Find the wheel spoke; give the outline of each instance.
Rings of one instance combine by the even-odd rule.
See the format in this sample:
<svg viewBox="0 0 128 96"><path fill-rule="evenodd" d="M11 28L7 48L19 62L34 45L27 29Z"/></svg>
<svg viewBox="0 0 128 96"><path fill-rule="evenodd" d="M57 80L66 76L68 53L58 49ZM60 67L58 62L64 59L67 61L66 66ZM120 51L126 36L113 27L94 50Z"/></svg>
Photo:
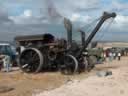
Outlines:
<svg viewBox="0 0 128 96"><path fill-rule="evenodd" d="M22 68L26 68L29 64L26 64L22 66Z"/></svg>

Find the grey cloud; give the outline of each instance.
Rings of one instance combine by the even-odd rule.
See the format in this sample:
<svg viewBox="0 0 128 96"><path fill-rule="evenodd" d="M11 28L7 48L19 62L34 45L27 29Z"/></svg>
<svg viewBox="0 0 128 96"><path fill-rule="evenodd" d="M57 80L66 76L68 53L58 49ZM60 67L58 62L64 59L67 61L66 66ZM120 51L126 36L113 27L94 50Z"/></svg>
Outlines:
<svg viewBox="0 0 128 96"><path fill-rule="evenodd" d="M94 16L90 19L93 19L93 17L97 17L101 16L101 12L105 10L107 10L110 8L100 8L100 0L80 0L80 4L78 0L52 0L52 1L54 4L52 6L49 6L53 8L49 10L50 11L52 12L49 14L48 10L48 7L44 1L49 1L47 0L33 0L34 1L36 6L34 7L38 6L37 2L39 1L40 3L40 10L36 10L39 11L40 11L40 16L31 16L30 18L26 18L18 16L13 16L13 19L5 13L4 14L0 12L0 22L2 23L15 21L19 20L19 22L12 25L1 25L0 28L0 40L5 40L5 38L8 40L13 40L13 39L16 35L20 35L37 34L41 34L47 32L49 32L53 34L57 37L65 36L66 33L63 24L61 17L62 16L70 18L75 14L77 13L81 15L81 16L79 19L85 18L83 17L88 15L87 14L89 14L89 16ZM109 40L110 40L111 36L111 31L113 32L112 35L113 34L118 38L115 38L115 40L118 39L119 35L118 34L119 32L123 32L123 34L127 34L128 30L128 26L127 28L128 22L128 18L121 16L110 29L108 33L106 32L107 33L103 32L106 31L106 30L101 31L106 34L104 38L102 39ZM88 21L86 20L80 20L78 25L79 25L85 21L84 23L88 23ZM10 0L12 1L16 1L16 3L20 2L24 2L25 0ZM111 9L114 8L110 5L108 5L108 7L111 6L110 10ZM56 25L59 21L61 24ZM32 0L26 0L27 1L25 2L32 1ZM56 18L58 20L53 20ZM50 3L48 4L50 5ZM81 13L82 11L82 15ZM84 12L85 14L83 14ZM86 30L86 27L85 28Z"/></svg>
<svg viewBox="0 0 128 96"><path fill-rule="evenodd" d="M12 23L13 21L10 19L9 18L7 13L2 11L1 9L0 11L0 24L8 23Z"/></svg>
<svg viewBox="0 0 128 96"><path fill-rule="evenodd" d="M77 1L79 0L72 0L74 1L70 0L62 0L64 1L60 0L56 0L56 1L53 0L57 8L60 13L65 16L69 16L75 12L79 12L79 13L84 10L84 11L89 10L94 10L98 8L99 8L100 4L100 1L98 0L83 0Z"/></svg>
<svg viewBox="0 0 128 96"><path fill-rule="evenodd" d="M37 0L39 1L38 3L42 1L42 2L41 4L37 4L37 5L33 3L32 4L33 6L37 6L39 7L40 5L40 8L38 8L36 9L38 13L38 15L33 15L26 18L26 16L24 16L24 12L23 14L22 12L20 16L11 16L8 18L12 20L13 21L14 21L15 24L34 24L49 23L59 23L61 22L63 18L56 8L57 7L53 4L55 3L51 1L53 0ZM33 8L31 9L27 9L25 10L30 10L33 14ZM28 0L31 1L33 0ZM19 2L21 2L20 0ZM24 1L25 2L24 0L22 2Z"/></svg>
<svg viewBox="0 0 128 96"><path fill-rule="evenodd" d="M16 36L23 35L28 35L32 34L30 35L34 34L32 35L37 34L50 33L56 36L57 37L66 36L64 35L66 32L63 24L26 24L28 25L20 24L14 24L12 25L0 25L0 41L7 40L5 41L10 41L14 40L15 35Z"/></svg>
<svg viewBox="0 0 128 96"><path fill-rule="evenodd" d="M13 21L17 24L18 23L25 24L29 24L33 23L31 24L44 23L58 23L62 22L63 17L67 17L71 19L72 14L76 13L74 12L79 12L79 13L84 10L85 11L92 10L96 10L94 9L98 8L99 4L100 4L99 0L81 0L78 4L78 0L74 0L72 3L72 0L62 0L64 1L60 0L40 0L36 1L36 2L35 1L31 0L11 0L12 2L9 1L8 4L12 3L12 5L14 5L17 3L25 3L26 1L26 4L30 3L30 2L33 4L31 5L36 6L39 7L40 5L40 10L36 10L39 11L40 11L40 16L33 16L29 18L27 18L27 19L21 16L15 16L10 18L12 19L8 18L8 20L12 20ZM33 2L35 2L35 3L35 4L33 3L31 2ZM14 1L14 4L13 3Z"/></svg>
<svg viewBox="0 0 128 96"><path fill-rule="evenodd" d="M120 11L123 10L127 10L128 8L128 3L122 3L115 1L112 2L113 9L120 10Z"/></svg>

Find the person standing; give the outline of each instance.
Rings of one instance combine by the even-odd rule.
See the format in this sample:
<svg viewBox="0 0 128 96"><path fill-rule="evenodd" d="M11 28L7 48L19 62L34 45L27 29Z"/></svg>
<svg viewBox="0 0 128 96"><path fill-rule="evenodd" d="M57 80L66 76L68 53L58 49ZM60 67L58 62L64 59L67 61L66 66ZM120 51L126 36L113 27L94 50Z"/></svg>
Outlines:
<svg viewBox="0 0 128 96"><path fill-rule="evenodd" d="M3 67L3 60L5 56L0 52L0 71Z"/></svg>
<svg viewBox="0 0 128 96"><path fill-rule="evenodd" d="M121 58L121 53L119 51L118 53L118 58L119 62Z"/></svg>
<svg viewBox="0 0 128 96"><path fill-rule="evenodd" d="M116 53L114 51L113 55L115 61L116 58Z"/></svg>
<svg viewBox="0 0 128 96"><path fill-rule="evenodd" d="M109 61L112 61L112 52L109 52Z"/></svg>
<svg viewBox="0 0 128 96"><path fill-rule="evenodd" d="M4 60L3 58L4 68L6 72L10 72L11 68L11 61L10 56L6 55L5 56Z"/></svg>
<svg viewBox="0 0 128 96"><path fill-rule="evenodd" d="M106 57L107 57L105 52L103 54L104 60L106 63Z"/></svg>

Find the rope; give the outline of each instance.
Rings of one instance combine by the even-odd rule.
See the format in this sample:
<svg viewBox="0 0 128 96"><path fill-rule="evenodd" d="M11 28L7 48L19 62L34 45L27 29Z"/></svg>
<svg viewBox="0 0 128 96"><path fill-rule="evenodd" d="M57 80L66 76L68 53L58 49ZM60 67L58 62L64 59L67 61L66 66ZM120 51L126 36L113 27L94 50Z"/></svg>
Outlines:
<svg viewBox="0 0 128 96"><path fill-rule="evenodd" d="M106 27L104 27L103 29L99 31L100 34L100 32L102 33L101 36L99 36L99 38L96 40L99 41L102 40L105 34L104 31L102 31L102 30L107 30L105 32L109 32L108 30L109 30L109 28L110 28L114 20L113 17ZM102 31L102 32L101 31Z"/></svg>
<svg viewBox="0 0 128 96"><path fill-rule="evenodd" d="M81 29L85 31L86 31L86 33L88 33L92 30L92 26L93 28L95 23L96 24L97 21L101 19L99 18L96 19L91 22L91 23L84 25L79 28L76 28L78 29L76 30ZM84 29L85 27L86 29L85 30Z"/></svg>
<svg viewBox="0 0 128 96"><path fill-rule="evenodd" d="M88 29L91 25L95 24L99 19L100 21L100 18L98 18L96 19L90 23L82 26L78 29L87 28Z"/></svg>
<svg viewBox="0 0 128 96"><path fill-rule="evenodd" d="M90 32L91 32L92 28L93 26L94 28L94 23L96 26L97 21L100 20L100 19L102 17L98 18L94 20L90 23L82 26L79 28L74 28L73 32L74 31L79 33L78 31L79 29L84 30L85 34L86 32L86 37L88 37ZM78 36L78 34L76 33L75 32L75 36ZM85 30L83 29L86 28Z"/></svg>

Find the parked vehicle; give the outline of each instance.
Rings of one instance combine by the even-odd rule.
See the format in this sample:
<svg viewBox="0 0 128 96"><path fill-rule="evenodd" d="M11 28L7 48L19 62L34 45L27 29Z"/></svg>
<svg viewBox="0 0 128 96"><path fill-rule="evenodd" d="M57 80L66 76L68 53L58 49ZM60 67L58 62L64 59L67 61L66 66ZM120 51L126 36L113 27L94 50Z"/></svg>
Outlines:
<svg viewBox="0 0 128 96"><path fill-rule="evenodd" d="M0 43L0 52L1 54L10 56L12 65L15 66L16 66L17 62L16 64L16 53L15 49L11 44L7 43Z"/></svg>

